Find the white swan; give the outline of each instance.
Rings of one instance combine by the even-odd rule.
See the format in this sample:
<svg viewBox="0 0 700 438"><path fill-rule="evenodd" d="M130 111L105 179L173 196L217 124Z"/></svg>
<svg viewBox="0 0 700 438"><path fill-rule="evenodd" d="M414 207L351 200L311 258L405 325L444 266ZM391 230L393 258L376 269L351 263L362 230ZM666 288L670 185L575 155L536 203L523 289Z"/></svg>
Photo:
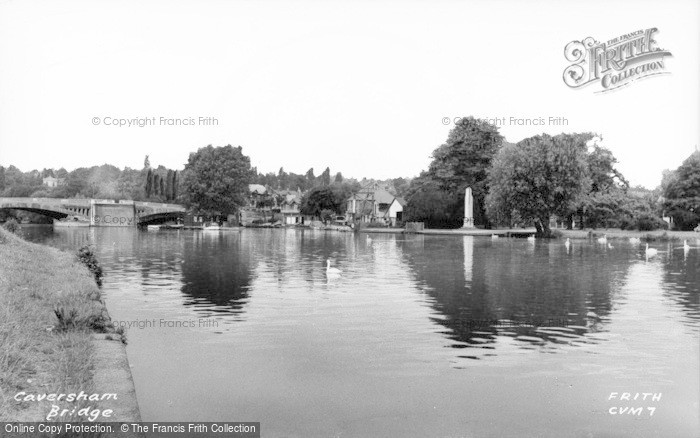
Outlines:
<svg viewBox="0 0 700 438"><path fill-rule="evenodd" d="M531 236L527 237L527 241L531 242L535 242L535 235L529 235Z"/></svg>
<svg viewBox="0 0 700 438"><path fill-rule="evenodd" d="M609 243L607 245L608 249L614 249L614 246Z"/></svg>
<svg viewBox="0 0 700 438"><path fill-rule="evenodd" d="M629 239L629 243L633 244L637 244L641 243L641 240L639 238L635 237L630 237Z"/></svg>
<svg viewBox="0 0 700 438"><path fill-rule="evenodd" d="M646 257L652 257L658 254L658 250L653 248L649 248L649 246L647 242L645 252Z"/></svg>
<svg viewBox="0 0 700 438"><path fill-rule="evenodd" d="M570 240L571 239L567 238L564 244L567 250L569 250L571 243L570 244Z"/></svg>
<svg viewBox="0 0 700 438"><path fill-rule="evenodd" d="M331 263L329 259L327 259L327 264L326 271L327 275L338 275L342 274L342 271L336 268L330 267Z"/></svg>
<svg viewBox="0 0 700 438"><path fill-rule="evenodd" d="M492 240L495 240L499 238L499 236L495 234L492 234L491 237Z"/></svg>
<svg viewBox="0 0 700 438"><path fill-rule="evenodd" d="M607 244L607 236L606 234L602 237L597 239L597 242L601 244Z"/></svg>

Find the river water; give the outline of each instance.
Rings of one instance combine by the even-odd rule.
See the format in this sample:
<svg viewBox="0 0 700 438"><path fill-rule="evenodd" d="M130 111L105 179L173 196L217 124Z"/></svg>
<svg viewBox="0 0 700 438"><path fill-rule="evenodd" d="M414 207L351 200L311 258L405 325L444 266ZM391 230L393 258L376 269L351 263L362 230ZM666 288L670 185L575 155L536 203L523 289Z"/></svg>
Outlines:
<svg viewBox="0 0 700 438"><path fill-rule="evenodd" d="M24 235L31 240L73 251L84 243L94 244L105 271L103 291L112 319L128 325L128 353L143 421L260 421L263 436L562 437L698 437L700 404L700 242L686 254L678 243L652 243L660 255L647 260L642 246L614 240L612 249L589 241L575 241L568 251L561 241L529 242L523 239L410 235L372 235L289 229L246 229L240 232L144 231L124 228L24 229ZM337 276L326 274L326 259L343 273Z"/></svg>

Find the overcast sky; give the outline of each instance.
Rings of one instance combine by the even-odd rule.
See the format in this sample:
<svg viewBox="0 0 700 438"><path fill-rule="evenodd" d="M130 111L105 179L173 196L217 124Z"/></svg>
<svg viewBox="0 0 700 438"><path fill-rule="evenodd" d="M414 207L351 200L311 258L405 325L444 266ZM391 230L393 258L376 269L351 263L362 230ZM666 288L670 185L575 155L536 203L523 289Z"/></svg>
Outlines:
<svg viewBox="0 0 700 438"><path fill-rule="evenodd" d="M417 175L430 161L431 152L445 140L452 125L442 119L467 116L507 118L499 130L511 143L539 133L595 131L601 134L619 161L619 168L633 185L658 186L664 168L677 168L699 143L700 10L698 1L400 1L304 1L288 2L176 1L126 2L0 0L0 165L14 164L23 170L108 164L141 168L145 153L150 155L152 164L181 169L191 152L205 145L240 145L261 172L284 170L302 173L312 166L318 176L326 166L347 176L381 178ZM568 63L563 54L566 43L588 37L603 41L651 26L658 28L656 44L674 55L664 61L670 74L650 77L613 92L595 94L595 87L569 89L561 78ZM162 119L216 117L217 126L159 126ZM155 118L155 126L135 127L106 125L112 119ZM546 120L545 126L517 126L509 118ZM565 117L568 125L549 125L549 117Z"/></svg>

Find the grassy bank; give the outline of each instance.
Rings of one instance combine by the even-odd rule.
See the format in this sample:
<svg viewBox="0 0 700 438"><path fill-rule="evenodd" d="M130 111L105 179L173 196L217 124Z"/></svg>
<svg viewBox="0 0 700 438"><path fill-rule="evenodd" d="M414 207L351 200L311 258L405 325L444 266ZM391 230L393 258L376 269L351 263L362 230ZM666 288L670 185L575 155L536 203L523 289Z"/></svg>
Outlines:
<svg viewBox="0 0 700 438"><path fill-rule="evenodd" d="M643 231L632 230L610 229L601 229L567 230L557 229L556 232L561 233L561 237L573 239L581 239L602 237L606 234L608 238L615 239L621 239L634 237L644 241L666 241L673 240L684 241L682 240L700 239L700 233L689 231L673 231L665 230Z"/></svg>
<svg viewBox="0 0 700 438"><path fill-rule="evenodd" d="M94 278L85 266L79 262L76 256L56 249L27 242L0 227L0 421L45 421L53 405L66 408L99 407L99 402L85 401L71 403L51 401L17 401L17 394L67 394L84 392L91 395L95 392L93 379L95 348L92 338L95 332L106 331L109 319ZM51 418L58 421L86 421L87 418L74 415L69 418Z"/></svg>

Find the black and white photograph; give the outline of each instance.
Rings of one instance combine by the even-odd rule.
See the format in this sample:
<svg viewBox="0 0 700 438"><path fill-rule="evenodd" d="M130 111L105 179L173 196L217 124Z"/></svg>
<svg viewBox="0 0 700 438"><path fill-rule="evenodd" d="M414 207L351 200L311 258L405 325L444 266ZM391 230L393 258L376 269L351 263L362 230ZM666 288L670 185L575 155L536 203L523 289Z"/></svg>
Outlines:
<svg viewBox="0 0 700 438"><path fill-rule="evenodd" d="M700 3L695 0L404 0L0 0L0 437L473 438L700 438Z"/></svg>

